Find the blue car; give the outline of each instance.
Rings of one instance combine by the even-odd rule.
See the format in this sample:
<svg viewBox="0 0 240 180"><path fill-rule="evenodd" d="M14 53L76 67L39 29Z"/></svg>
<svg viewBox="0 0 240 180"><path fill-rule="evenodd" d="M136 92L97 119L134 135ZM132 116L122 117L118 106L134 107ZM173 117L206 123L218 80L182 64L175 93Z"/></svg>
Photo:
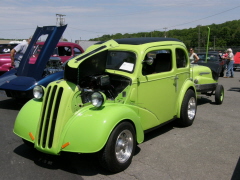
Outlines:
<svg viewBox="0 0 240 180"><path fill-rule="evenodd" d="M5 93L7 97L18 98L31 99L33 96L32 92L33 88L37 85L47 86L50 82L64 78L63 77L63 66L60 57L51 57L62 35L65 30L67 25L64 26L51 26L37 27L37 28L27 49L24 55L18 68L14 68L1 76L0 77L0 88L1 94ZM42 38L42 35L47 36L47 38L44 44L41 49L41 51L37 53L37 57L34 58L34 50L35 50L34 46L38 40L41 35Z"/></svg>

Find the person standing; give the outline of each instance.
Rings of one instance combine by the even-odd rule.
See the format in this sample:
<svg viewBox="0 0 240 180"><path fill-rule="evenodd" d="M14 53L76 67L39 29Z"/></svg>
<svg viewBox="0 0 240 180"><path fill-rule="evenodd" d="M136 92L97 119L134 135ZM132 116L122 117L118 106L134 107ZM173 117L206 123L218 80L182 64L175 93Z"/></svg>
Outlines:
<svg viewBox="0 0 240 180"><path fill-rule="evenodd" d="M228 48L227 50L228 56L224 59L227 59L227 70L225 78L230 78L228 77L233 78L234 78L233 63L234 65L234 55L231 48Z"/></svg>
<svg viewBox="0 0 240 180"><path fill-rule="evenodd" d="M194 49L193 48L190 48L189 52L190 51L189 55L190 63L196 63L199 59L199 58L195 52L194 54Z"/></svg>
<svg viewBox="0 0 240 180"><path fill-rule="evenodd" d="M28 40L21 43L14 47L10 52L11 61L11 65L15 67L16 68L18 68L21 60L31 40L31 38L28 39Z"/></svg>
<svg viewBox="0 0 240 180"><path fill-rule="evenodd" d="M221 57L222 59L226 59L228 56L227 50L226 49L224 53ZM224 67L224 68L227 72L227 62L225 62Z"/></svg>

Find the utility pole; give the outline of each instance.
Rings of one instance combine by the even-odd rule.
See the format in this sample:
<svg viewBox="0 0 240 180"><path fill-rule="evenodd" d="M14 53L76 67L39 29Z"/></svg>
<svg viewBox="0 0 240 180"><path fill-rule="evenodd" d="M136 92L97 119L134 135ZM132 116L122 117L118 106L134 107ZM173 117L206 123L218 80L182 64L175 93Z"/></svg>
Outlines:
<svg viewBox="0 0 240 180"><path fill-rule="evenodd" d="M166 39L166 31L167 27L163 28L165 30L164 35Z"/></svg>
<svg viewBox="0 0 240 180"><path fill-rule="evenodd" d="M65 23L65 18L62 18L67 15L60 14L56 14L56 25L63 26Z"/></svg>

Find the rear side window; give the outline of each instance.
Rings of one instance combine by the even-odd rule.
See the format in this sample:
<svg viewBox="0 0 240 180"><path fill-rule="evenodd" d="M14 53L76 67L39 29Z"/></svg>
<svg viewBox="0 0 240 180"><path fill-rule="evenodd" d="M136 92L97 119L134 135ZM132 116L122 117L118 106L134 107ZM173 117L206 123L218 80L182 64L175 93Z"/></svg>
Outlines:
<svg viewBox="0 0 240 180"><path fill-rule="evenodd" d="M182 49L176 49L176 60L177 68L181 68L186 67L187 63L187 56L184 50Z"/></svg>
<svg viewBox="0 0 240 180"><path fill-rule="evenodd" d="M150 65L146 63L143 63L143 67L142 72L143 75L147 75L159 73L171 71L172 69L172 54L170 50L157 50L159 51L154 51L148 52L145 56L145 60L149 58L152 58L153 60L153 64Z"/></svg>
<svg viewBox="0 0 240 180"><path fill-rule="evenodd" d="M82 53L81 50L75 47L74 50L74 55L76 56L81 54Z"/></svg>
<svg viewBox="0 0 240 180"><path fill-rule="evenodd" d="M58 49L59 56L71 56L72 52L71 54L71 47L69 46L59 46Z"/></svg>

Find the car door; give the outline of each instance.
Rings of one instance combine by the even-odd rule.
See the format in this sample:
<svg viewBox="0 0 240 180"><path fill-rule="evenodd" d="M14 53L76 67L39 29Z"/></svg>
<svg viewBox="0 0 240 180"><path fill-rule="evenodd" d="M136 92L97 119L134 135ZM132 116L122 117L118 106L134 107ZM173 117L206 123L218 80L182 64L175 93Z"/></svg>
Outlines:
<svg viewBox="0 0 240 180"><path fill-rule="evenodd" d="M149 65L145 63L142 64L142 72L139 76L138 91L138 105L140 108L139 114L142 119L142 123L145 130L155 126L169 120L173 119L176 114L176 102L177 98L176 83L177 79L176 78L176 71L174 67L173 58L173 54L176 54L170 49L155 48L148 50L145 54L145 59L150 57L154 59L153 65Z"/></svg>
<svg viewBox="0 0 240 180"><path fill-rule="evenodd" d="M174 49L175 55L173 57L176 64L176 68L175 73L176 73L175 78L175 82L176 98L178 98L183 86L187 79L189 79L190 75L190 70L189 66L190 66L188 59L188 55L185 49L186 48L181 47ZM177 109L176 110L177 112Z"/></svg>

